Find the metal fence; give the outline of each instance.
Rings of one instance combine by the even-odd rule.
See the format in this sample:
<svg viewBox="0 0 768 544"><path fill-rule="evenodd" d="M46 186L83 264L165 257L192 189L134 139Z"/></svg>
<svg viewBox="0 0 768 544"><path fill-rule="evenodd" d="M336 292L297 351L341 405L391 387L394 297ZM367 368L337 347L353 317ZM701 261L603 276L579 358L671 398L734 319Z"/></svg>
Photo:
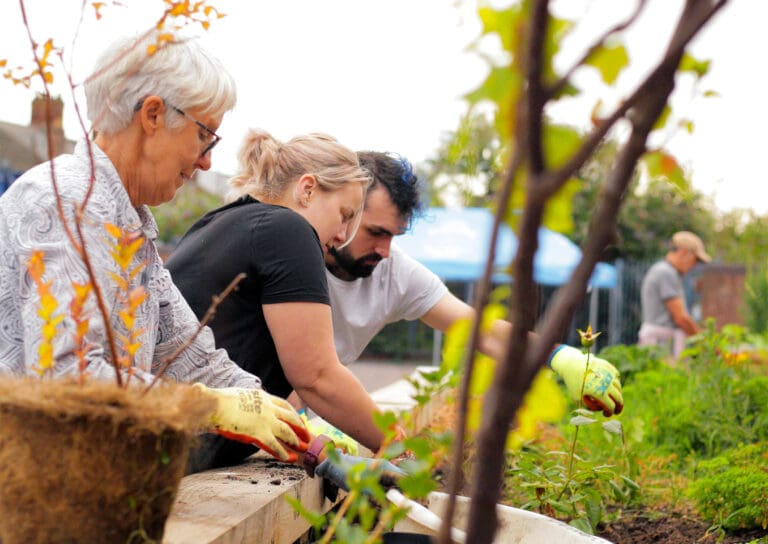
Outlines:
<svg viewBox="0 0 768 544"><path fill-rule="evenodd" d="M560 341L572 345L579 345L578 329L584 330L590 324L594 330L603 332L597 342L597 350L610 345L636 343L641 320L640 292L642 280L653 261L627 261L619 259L615 263L618 281L614 289L598 289L588 293L583 304L576 311L566 334ZM364 355L397 358L438 359L441 339L440 334L435 334L425 325L419 321L389 325L382 330ZM694 287L699 270L695 269L684 277L684 284L689 311L698 320L699 297ZM539 286L538 311L541 317L558 288ZM463 283L448 283L449 290L462 300L471 301L472 285ZM389 353L393 348L397 352Z"/></svg>

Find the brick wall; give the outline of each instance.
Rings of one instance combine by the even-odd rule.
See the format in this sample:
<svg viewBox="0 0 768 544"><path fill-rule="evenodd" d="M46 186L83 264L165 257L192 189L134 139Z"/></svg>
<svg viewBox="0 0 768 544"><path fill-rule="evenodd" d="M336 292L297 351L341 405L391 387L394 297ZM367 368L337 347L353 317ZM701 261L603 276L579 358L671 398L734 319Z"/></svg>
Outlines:
<svg viewBox="0 0 768 544"><path fill-rule="evenodd" d="M711 317L715 319L716 326L719 328L728 323L744 325L743 308L745 281L745 267L740 265L730 265L712 264L705 267L697 281L697 288L700 298L702 315L704 319Z"/></svg>

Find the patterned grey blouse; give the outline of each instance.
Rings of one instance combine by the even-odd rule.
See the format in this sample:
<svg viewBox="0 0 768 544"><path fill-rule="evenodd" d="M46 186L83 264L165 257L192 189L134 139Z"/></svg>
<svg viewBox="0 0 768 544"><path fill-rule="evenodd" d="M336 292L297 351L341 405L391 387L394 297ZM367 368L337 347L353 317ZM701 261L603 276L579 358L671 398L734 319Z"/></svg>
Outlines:
<svg viewBox="0 0 768 544"><path fill-rule="evenodd" d="M80 141L72 155L62 155L25 172L0 198L0 374L37 375L43 323L39 314L40 295L26 264L33 252L44 251L45 272L43 279L51 282L51 292L56 300L56 315L63 317L57 326L53 342L54 376L77 375L80 359L76 353L75 323L70 313L70 303L74 297L73 283L88 283L85 266L67 237L57 211L52 182L54 173L69 224L73 225L73 209L84 199L92 170L87 141ZM110 316L109 321L118 335L128 333L118 313L125 308L114 274L121 275L120 267L110 251L110 238L104 226L108 223L144 236L144 242L131 261L128 271L144 263L140 272L129 280L129 289L142 285L147 297L136 311L133 332L141 346L134 355L133 374L145 382L161 367L165 359L188 340L198 328L198 320L173 283L158 254L155 244L157 226L147 206L134 208L113 164L95 144L91 143L94 178L93 190L86 208L83 226L87 249ZM178 381L201 382L212 387L260 387L260 380L237 366L224 351L215 349L212 332L206 327L190 346L172 361L164 377ZM98 379L116 379L103 321L91 294L84 312L89 321L86 374Z"/></svg>

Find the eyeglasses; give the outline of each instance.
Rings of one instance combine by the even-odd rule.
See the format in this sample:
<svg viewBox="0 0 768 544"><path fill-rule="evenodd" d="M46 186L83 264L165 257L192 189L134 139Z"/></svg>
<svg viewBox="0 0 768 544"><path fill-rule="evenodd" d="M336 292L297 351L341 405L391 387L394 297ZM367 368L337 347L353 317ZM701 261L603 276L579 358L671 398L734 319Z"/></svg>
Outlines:
<svg viewBox="0 0 768 544"><path fill-rule="evenodd" d="M168 104L168 106L194 123L201 129L205 131L209 135L202 141L207 141L207 145L203 150L200 155L201 158L210 152L220 141L222 138L204 124L178 107Z"/></svg>
<svg viewBox="0 0 768 544"><path fill-rule="evenodd" d="M199 128L205 131L209 135L204 138L201 137L201 141L205 142L206 146L202 151L200 155L201 158L207 154L219 143L222 138L204 124L181 109L166 102L167 105L172 109L196 124ZM144 101L143 99L134 106L134 113L140 110Z"/></svg>

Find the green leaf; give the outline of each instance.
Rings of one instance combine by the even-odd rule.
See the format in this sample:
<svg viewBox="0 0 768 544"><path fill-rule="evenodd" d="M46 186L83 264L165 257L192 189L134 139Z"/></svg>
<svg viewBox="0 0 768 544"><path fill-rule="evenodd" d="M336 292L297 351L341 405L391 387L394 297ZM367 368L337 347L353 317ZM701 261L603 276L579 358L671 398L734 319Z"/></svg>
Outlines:
<svg viewBox="0 0 768 544"><path fill-rule="evenodd" d="M613 420L605 421L601 424L604 430L610 433L618 435L623 435L623 428L621 422L615 419Z"/></svg>
<svg viewBox="0 0 768 544"><path fill-rule="evenodd" d="M285 499L296 512L309 522L311 526L317 530L321 529L325 523L325 515L313 511L306 508L299 499L285 493Z"/></svg>
<svg viewBox="0 0 768 544"><path fill-rule="evenodd" d="M626 49L623 45L617 45L615 46L601 46L587 59L586 64L595 68L599 71L604 82L609 85L614 84L622 70L628 66L629 62L629 58Z"/></svg>
<svg viewBox="0 0 768 544"><path fill-rule="evenodd" d="M701 61L693 57L693 56L686 52L683 56L680 63L679 70L682 72L691 72L695 74L697 78L701 78L708 73L710 67L711 61Z"/></svg>
<svg viewBox="0 0 768 544"><path fill-rule="evenodd" d="M486 6L478 8L477 12L482 24L482 35L497 34L501 42L503 49L507 51L513 51L517 32L516 31L520 24L521 12L519 5L513 5L500 11Z"/></svg>
<svg viewBox="0 0 768 544"><path fill-rule="evenodd" d="M589 425L597 422L596 419L583 416L575 416L568 422L572 425L577 426Z"/></svg>
<svg viewBox="0 0 768 544"><path fill-rule="evenodd" d="M608 483L614 494L614 499L620 502L625 501L627 496L623 489L614 481L610 480Z"/></svg>
<svg viewBox="0 0 768 544"><path fill-rule="evenodd" d="M639 490L640 486L633 480L625 476L621 475L620 474L620 478L631 488L635 490Z"/></svg>
<svg viewBox="0 0 768 544"><path fill-rule="evenodd" d="M569 521L568 525L572 526L578 529L587 534L592 535L595 533L588 519L584 517L580 517Z"/></svg>
<svg viewBox="0 0 768 544"><path fill-rule="evenodd" d="M688 192L690 188L683 171L674 157L663 151L660 150L651 152L645 154L643 158L644 163L650 178L663 178L669 181L678 189L683 192Z"/></svg>
<svg viewBox="0 0 768 544"><path fill-rule="evenodd" d="M545 164L548 168L557 168L565 164L574 154L580 145L582 138L578 130L570 126L555 124L547 124L544 128L542 140Z"/></svg>
<svg viewBox="0 0 768 544"><path fill-rule="evenodd" d="M391 411L386 411L380 412L376 411L378 412L374 412L374 420L376 424L381 430L386 432L386 430L397 424L397 416Z"/></svg>
<svg viewBox="0 0 768 544"><path fill-rule="evenodd" d="M688 119L682 119L678 122L678 126L690 134L694 133L695 124L692 120Z"/></svg>
<svg viewBox="0 0 768 544"><path fill-rule="evenodd" d="M671 113L671 109L667 103L664 108L662 112L656 121L653 126L653 130L657 130L661 129L665 126L668 119Z"/></svg>

